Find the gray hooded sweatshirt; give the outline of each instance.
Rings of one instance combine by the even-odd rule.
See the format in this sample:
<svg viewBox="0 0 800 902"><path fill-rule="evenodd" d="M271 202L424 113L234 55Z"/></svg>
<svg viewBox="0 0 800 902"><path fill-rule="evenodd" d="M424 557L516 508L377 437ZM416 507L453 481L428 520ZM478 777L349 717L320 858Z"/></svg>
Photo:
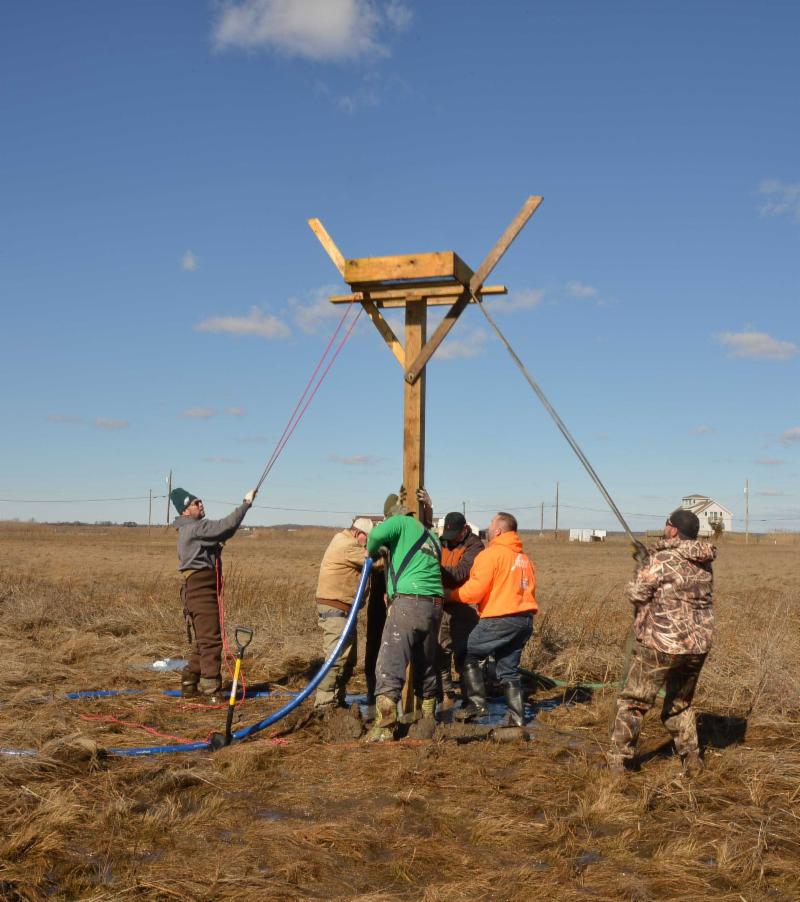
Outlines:
<svg viewBox="0 0 800 902"><path fill-rule="evenodd" d="M178 531L178 543L179 571L190 571L215 568L222 549L222 544L233 536L241 524L250 505L245 503L236 508L229 516L219 520L197 519L181 516L176 517L172 524Z"/></svg>

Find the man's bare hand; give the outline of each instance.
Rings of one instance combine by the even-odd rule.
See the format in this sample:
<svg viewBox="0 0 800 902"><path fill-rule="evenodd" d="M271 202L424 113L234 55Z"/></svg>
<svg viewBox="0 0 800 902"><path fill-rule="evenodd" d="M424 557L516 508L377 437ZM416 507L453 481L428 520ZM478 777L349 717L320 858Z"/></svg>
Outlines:
<svg viewBox="0 0 800 902"><path fill-rule="evenodd" d="M257 495L257 490L254 489L248 492L244 497L243 502L252 505Z"/></svg>

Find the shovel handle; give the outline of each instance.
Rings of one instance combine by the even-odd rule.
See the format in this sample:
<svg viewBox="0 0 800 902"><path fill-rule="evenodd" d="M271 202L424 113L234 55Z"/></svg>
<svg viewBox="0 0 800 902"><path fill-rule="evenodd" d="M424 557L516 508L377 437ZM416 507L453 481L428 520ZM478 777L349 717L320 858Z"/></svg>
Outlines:
<svg viewBox="0 0 800 902"><path fill-rule="evenodd" d="M251 642L253 637L253 631L254 630L238 626L235 629L235 640L239 653L241 654Z"/></svg>

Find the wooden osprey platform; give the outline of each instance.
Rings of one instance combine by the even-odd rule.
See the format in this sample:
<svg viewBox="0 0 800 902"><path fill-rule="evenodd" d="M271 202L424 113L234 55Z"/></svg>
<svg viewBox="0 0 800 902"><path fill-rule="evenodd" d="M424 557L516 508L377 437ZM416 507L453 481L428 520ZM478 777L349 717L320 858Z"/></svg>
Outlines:
<svg viewBox="0 0 800 902"><path fill-rule="evenodd" d="M531 196L475 272L453 250L407 255L345 259L319 220L309 219L310 226L352 292L331 297L332 304L360 303L404 371L403 482L409 502L415 503L417 489L424 485L425 433L425 367L468 304L481 302L484 296L508 293L504 285L484 285L485 281L508 248L543 200L542 196ZM380 310L395 307L405 308L405 340L402 344ZM449 306L444 318L431 337L427 340L427 308L431 306Z"/></svg>

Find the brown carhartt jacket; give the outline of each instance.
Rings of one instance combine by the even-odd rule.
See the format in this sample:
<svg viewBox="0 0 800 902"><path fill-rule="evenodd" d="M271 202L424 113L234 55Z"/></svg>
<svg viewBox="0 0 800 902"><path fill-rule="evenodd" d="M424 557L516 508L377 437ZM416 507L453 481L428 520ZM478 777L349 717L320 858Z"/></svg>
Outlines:
<svg viewBox="0 0 800 902"><path fill-rule="evenodd" d="M317 599L330 599L349 604L353 602L361 573L367 554L366 549L359 544L348 528L334 535L321 561L316 595Z"/></svg>

